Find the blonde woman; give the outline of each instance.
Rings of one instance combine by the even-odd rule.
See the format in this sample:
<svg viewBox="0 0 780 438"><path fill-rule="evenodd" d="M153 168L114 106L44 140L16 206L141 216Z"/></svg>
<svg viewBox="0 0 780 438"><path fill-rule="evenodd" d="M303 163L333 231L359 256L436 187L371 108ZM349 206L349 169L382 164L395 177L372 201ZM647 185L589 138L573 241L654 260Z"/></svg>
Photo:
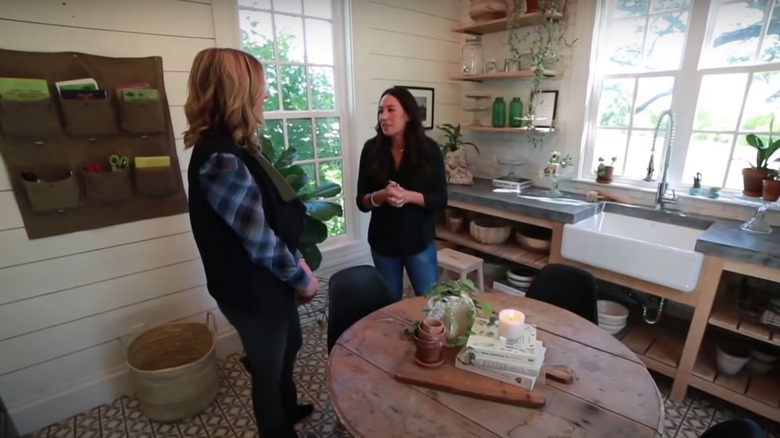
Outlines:
<svg viewBox="0 0 780 438"><path fill-rule="evenodd" d="M293 373L295 359L302 342L297 305L311 300L318 288L318 283L297 248L302 231L305 207L284 179L260 153L256 132L263 119L262 109L265 96L265 84L262 64L249 54L234 49L210 48L197 53L192 66L188 83L188 97L184 108L189 127L184 134L185 147L193 149L188 171L189 191L189 214L193 233L206 274L208 290L225 316L237 330L247 356L252 380L253 407L260 435L264 438L295 438L294 424L312 413L313 405L298 405Z"/></svg>

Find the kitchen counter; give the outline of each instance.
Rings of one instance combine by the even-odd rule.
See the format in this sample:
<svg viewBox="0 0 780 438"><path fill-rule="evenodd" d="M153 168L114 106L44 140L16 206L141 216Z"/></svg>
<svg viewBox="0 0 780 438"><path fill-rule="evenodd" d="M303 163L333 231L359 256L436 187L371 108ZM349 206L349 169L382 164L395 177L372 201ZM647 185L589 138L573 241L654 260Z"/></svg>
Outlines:
<svg viewBox="0 0 780 438"><path fill-rule="evenodd" d="M450 201L458 201L471 203L537 218L562 223L574 223L594 215L598 207L596 203L586 203L584 196L567 192L564 198L544 198L547 189L533 187L522 190L519 196L516 192L495 191L490 180L476 179L474 185L468 186L448 185L448 196Z"/></svg>
<svg viewBox="0 0 780 438"><path fill-rule="evenodd" d="M747 263L754 264L776 269L780 269L780 231L776 227L772 234L755 234L744 231L740 228L741 222L729 221L717 221L712 224L698 240L695 249L702 253L724 258L735 259Z"/></svg>

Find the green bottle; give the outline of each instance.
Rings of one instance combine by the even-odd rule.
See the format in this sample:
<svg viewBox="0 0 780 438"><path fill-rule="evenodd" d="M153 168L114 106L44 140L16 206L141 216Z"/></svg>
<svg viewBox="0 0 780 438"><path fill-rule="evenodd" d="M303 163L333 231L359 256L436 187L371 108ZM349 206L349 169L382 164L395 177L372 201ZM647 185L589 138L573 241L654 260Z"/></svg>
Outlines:
<svg viewBox="0 0 780 438"><path fill-rule="evenodd" d="M506 124L506 104L502 97L497 97L494 102L492 108L492 127L504 127Z"/></svg>
<svg viewBox="0 0 780 438"><path fill-rule="evenodd" d="M521 118L523 114L523 104L519 97L514 97L511 101L509 105L509 127L521 127L522 123Z"/></svg>

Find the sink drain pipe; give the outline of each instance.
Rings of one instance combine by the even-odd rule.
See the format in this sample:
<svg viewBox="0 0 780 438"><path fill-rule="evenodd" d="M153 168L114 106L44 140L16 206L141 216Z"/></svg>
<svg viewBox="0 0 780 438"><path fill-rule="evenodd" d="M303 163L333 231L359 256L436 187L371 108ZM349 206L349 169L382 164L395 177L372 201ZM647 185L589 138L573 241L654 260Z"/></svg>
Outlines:
<svg viewBox="0 0 780 438"><path fill-rule="evenodd" d="M659 304L657 309L653 318L651 318L648 316L650 305L650 301L643 296L636 293L630 288L625 288L625 293L642 307L642 317L645 322L652 325L657 323L661 318L666 298L660 298Z"/></svg>

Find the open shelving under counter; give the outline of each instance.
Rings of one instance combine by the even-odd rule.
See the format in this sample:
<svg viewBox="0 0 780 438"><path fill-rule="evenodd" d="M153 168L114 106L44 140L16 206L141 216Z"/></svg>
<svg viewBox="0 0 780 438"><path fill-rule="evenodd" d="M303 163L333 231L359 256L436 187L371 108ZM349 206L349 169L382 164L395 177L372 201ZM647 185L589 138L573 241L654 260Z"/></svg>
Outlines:
<svg viewBox="0 0 780 438"><path fill-rule="evenodd" d="M648 368L665 375L674 378L679 361L683 350L688 327L685 322L666 316L664 316L658 324L652 325L646 324L638 318L630 318L627 327L617 334L617 338L637 355Z"/></svg>
<svg viewBox="0 0 780 438"><path fill-rule="evenodd" d="M709 318L709 324L742 335L780 347L780 333L773 331L766 326L745 320L740 317L736 309L725 306L716 306L713 310Z"/></svg>
<svg viewBox="0 0 780 438"><path fill-rule="evenodd" d="M480 35L504 31L509 29L509 23L507 18L500 18L502 19L491 20L465 26L459 25L451 29L452 32L460 33ZM548 18L554 19L558 19L562 17L561 13L546 14L540 11L520 15L515 18L512 23L513 27L517 28L535 25Z"/></svg>
<svg viewBox="0 0 780 438"><path fill-rule="evenodd" d="M467 232L460 232L456 233L448 230L442 225L437 225L436 232L436 237L441 239L488 254L498 257L520 264L540 269L549 264L549 256L528 251L520 247L512 241L508 241L500 244L484 244L477 241Z"/></svg>

